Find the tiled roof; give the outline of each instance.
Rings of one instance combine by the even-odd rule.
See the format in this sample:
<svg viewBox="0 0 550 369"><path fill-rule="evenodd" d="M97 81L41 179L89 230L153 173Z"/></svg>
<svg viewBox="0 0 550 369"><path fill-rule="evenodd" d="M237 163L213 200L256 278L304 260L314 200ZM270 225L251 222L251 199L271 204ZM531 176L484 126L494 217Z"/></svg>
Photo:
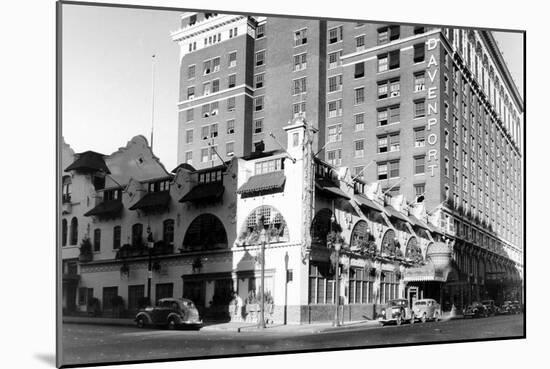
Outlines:
<svg viewBox="0 0 550 369"><path fill-rule="evenodd" d="M178 202L186 202L210 200L219 198L223 195L224 187L222 182L213 182L211 183L203 183L199 184L194 187L185 195Z"/></svg>
<svg viewBox="0 0 550 369"><path fill-rule="evenodd" d="M263 174L255 175L249 178L247 182L240 187L237 191L238 194L245 194L259 192L269 191L283 188L286 180L286 178L283 171L276 171Z"/></svg>
<svg viewBox="0 0 550 369"><path fill-rule="evenodd" d="M91 171L101 171L110 174L110 172L104 161L104 155L96 152L91 151L88 151L78 154L78 158L70 165L65 169L65 172L68 172L72 170Z"/></svg>
<svg viewBox="0 0 550 369"><path fill-rule="evenodd" d="M384 211L383 207L382 207L372 200L371 200L362 194L357 194L353 197L359 204L380 212L384 212Z"/></svg>
<svg viewBox="0 0 550 369"><path fill-rule="evenodd" d="M328 179L322 178L318 178L315 180L316 188L318 189L322 192L330 197L341 197L349 200L351 198L346 194L332 181Z"/></svg>
<svg viewBox="0 0 550 369"><path fill-rule="evenodd" d="M149 192L135 204L129 208L130 210L145 209L157 207L164 207L168 205L170 200L170 195L169 191L162 191L158 192Z"/></svg>
<svg viewBox="0 0 550 369"><path fill-rule="evenodd" d="M119 214L123 207L121 200L108 200L104 201L89 211L84 214L84 216L99 216L113 214Z"/></svg>

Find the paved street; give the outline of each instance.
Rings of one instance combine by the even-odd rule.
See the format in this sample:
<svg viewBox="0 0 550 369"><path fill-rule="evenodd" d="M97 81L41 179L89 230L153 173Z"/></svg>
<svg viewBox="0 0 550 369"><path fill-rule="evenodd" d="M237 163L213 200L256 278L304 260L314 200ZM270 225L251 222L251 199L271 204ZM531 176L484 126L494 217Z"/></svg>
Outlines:
<svg viewBox="0 0 550 369"><path fill-rule="evenodd" d="M269 331L265 333L254 331L243 332L215 331L192 331L186 330L170 331L159 329L138 329L133 327L75 324L64 324L63 329L64 364L96 363L118 361L147 360L173 358L183 358L265 352L276 352L292 350L306 350L339 347L351 347L375 345L388 345L419 342L437 342L450 340L475 339L519 336L523 334L523 315L501 316L478 319L454 320L411 325L376 327L356 326L330 330L315 334L295 331Z"/></svg>

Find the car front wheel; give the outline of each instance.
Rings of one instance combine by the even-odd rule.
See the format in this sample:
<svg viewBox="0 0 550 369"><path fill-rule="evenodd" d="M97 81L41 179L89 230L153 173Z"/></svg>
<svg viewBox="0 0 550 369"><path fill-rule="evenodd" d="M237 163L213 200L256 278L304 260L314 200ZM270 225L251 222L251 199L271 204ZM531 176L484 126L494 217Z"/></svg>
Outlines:
<svg viewBox="0 0 550 369"><path fill-rule="evenodd" d="M143 317L139 317L136 322L137 327L140 328L144 328L146 323L144 318Z"/></svg>

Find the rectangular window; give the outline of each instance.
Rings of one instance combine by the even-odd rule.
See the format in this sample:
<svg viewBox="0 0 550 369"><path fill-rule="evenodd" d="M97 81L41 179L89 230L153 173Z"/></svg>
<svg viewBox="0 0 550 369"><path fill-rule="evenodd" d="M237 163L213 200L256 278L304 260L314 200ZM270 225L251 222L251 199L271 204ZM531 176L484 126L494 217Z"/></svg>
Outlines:
<svg viewBox="0 0 550 369"><path fill-rule="evenodd" d="M230 142L226 143L226 156L233 156L234 154L234 142Z"/></svg>
<svg viewBox="0 0 550 369"><path fill-rule="evenodd" d="M256 60L255 64L256 66L260 66L264 65L265 61L265 50L263 50L256 53L256 57L255 60Z"/></svg>
<svg viewBox="0 0 550 369"><path fill-rule="evenodd" d="M378 180L383 180L388 179L388 167L387 163L379 163L377 167L377 172Z"/></svg>
<svg viewBox="0 0 550 369"><path fill-rule="evenodd" d="M220 69L220 59L219 57L215 57L212 62L213 72L218 72Z"/></svg>
<svg viewBox="0 0 550 369"><path fill-rule="evenodd" d="M264 86L264 78L265 74L263 73L255 76L255 88L263 88Z"/></svg>
<svg viewBox="0 0 550 369"><path fill-rule="evenodd" d="M292 94L295 95L303 93L307 92L306 91L307 86L306 85L306 77L302 77L302 78L294 80L293 79L293 83Z"/></svg>
<svg viewBox="0 0 550 369"><path fill-rule="evenodd" d="M190 164L192 164L192 153L193 155L192 151L189 151L185 153L185 163Z"/></svg>
<svg viewBox="0 0 550 369"><path fill-rule="evenodd" d="M383 99L388 97L396 97L400 95L400 83L399 79L395 79L393 80L389 80L378 82L378 97L379 99Z"/></svg>
<svg viewBox="0 0 550 369"><path fill-rule="evenodd" d="M334 28L333 28L328 31L329 37L328 35L328 40L329 44L333 44L342 40L343 34L343 26L339 26Z"/></svg>
<svg viewBox="0 0 550 369"><path fill-rule="evenodd" d="M342 64L341 63L342 50L340 50L330 53L329 54L329 69L334 68Z"/></svg>
<svg viewBox="0 0 550 369"><path fill-rule="evenodd" d="M201 106L202 112L202 117L205 118L210 116L210 104L205 104Z"/></svg>
<svg viewBox="0 0 550 369"><path fill-rule="evenodd" d="M399 177L399 161L394 161L389 163L389 170L390 178L395 178Z"/></svg>
<svg viewBox="0 0 550 369"><path fill-rule="evenodd" d="M228 63L228 67L231 68L236 66L237 62L237 52L233 52L229 53Z"/></svg>
<svg viewBox="0 0 550 369"><path fill-rule="evenodd" d="M191 130L186 130L186 143L189 144L193 142L193 129L189 129Z"/></svg>
<svg viewBox="0 0 550 369"><path fill-rule="evenodd" d="M354 116L355 122L355 132L364 130L364 113L359 113L361 114L357 114Z"/></svg>
<svg viewBox="0 0 550 369"><path fill-rule="evenodd" d="M378 45L383 44L394 40L399 39L400 33L400 26L387 26L378 29Z"/></svg>
<svg viewBox="0 0 550 369"><path fill-rule="evenodd" d="M342 126L343 125L339 124L337 125L329 126L327 130L327 141L330 142L337 142L342 140Z"/></svg>
<svg viewBox="0 0 550 369"><path fill-rule="evenodd" d="M209 150L208 148L205 148L201 149L201 162L204 163L208 162L209 158Z"/></svg>
<svg viewBox="0 0 550 369"><path fill-rule="evenodd" d="M414 58L413 56L414 63L416 63L423 62L425 59L425 44L423 41L422 43L416 44L414 46Z"/></svg>
<svg viewBox="0 0 550 369"><path fill-rule="evenodd" d="M393 134L389 136L390 152L394 152L399 151L400 147L400 138L399 134Z"/></svg>
<svg viewBox="0 0 550 369"><path fill-rule="evenodd" d="M365 37L364 35L360 35L355 38L356 47L356 51L360 51L364 50L365 46Z"/></svg>
<svg viewBox="0 0 550 369"><path fill-rule="evenodd" d="M415 157L414 160L415 170L414 174L424 174L425 172L425 156L421 156L423 157Z"/></svg>
<svg viewBox="0 0 550 369"><path fill-rule="evenodd" d="M355 91L355 105L364 103L365 100L364 87L360 87L362 88L356 88Z"/></svg>
<svg viewBox="0 0 550 369"><path fill-rule="evenodd" d="M194 86L190 86L192 87L188 87L187 92L187 99L190 100L188 99L193 99L195 96L195 90Z"/></svg>
<svg viewBox="0 0 550 369"><path fill-rule="evenodd" d="M425 191L425 184L416 184L415 186L414 184L415 192L415 196L418 197L424 195ZM418 202L418 199L417 200Z"/></svg>
<svg viewBox="0 0 550 369"><path fill-rule="evenodd" d="M209 126L204 126L202 127L201 128L201 134L202 140L207 140L209 136Z"/></svg>
<svg viewBox="0 0 550 369"><path fill-rule="evenodd" d="M259 111L263 110L264 106L264 96L257 96L254 101L255 111Z"/></svg>
<svg viewBox="0 0 550 369"><path fill-rule="evenodd" d="M294 45L297 46L303 45L307 43L307 28L305 28L294 32Z"/></svg>
<svg viewBox="0 0 550 369"><path fill-rule="evenodd" d="M340 99L338 100L328 102L328 117L330 118L340 116L342 115L342 100Z"/></svg>
<svg viewBox="0 0 550 369"><path fill-rule="evenodd" d="M415 73L414 76L414 92L422 91L425 90L425 72L421 72L419 73Z"/></svg>
<svg viewBox="0 0 550 369"><path fill-rule="evenodd" d="M304 54L294 55L294 71L297 71L305 69L307 66L307 53L302 53Z"/></svg>
<svg viewBox="0 0 550 369"><path fill-rule="evenodd" d="M425 128L414 129L415 141L415 148L421 147L425 147Z"/></svg>
<svg viewBox="0 0 550 369"><path fill-rule="evenodd" d="M187 110L186 111L186 120L187 122L195 120L194 119L194 110L195 109L191 108Z"/></svg>
<svg viewBox="0 0 550 369"><path fill-rule="evenodd" d="M220 87L220 80L218 79L212 81L212 92L214 93L219 91Z"/></svg>
<svg viewBox="0 0 550 369"><path fill-rule="evenodd" d="M342 150L340 149L336 149L338 150L327 151L327 157L328 163L334 166L340 166L342 162Z"/></svg>
<svg viewBox="0 0 550 369"><path fill-rule="evenodd" d="M191 65L189 66L188 67L188 75L187 73L188 79L191 79L195 77L195 65Z"/></svg>
<svg viewBox="0 0 550 369"><path fill-rule="evenodd" d="M227 134L234 134L235 132L235 120L233 119L227 121Z"/></svg>
<svg viewBox="0 0 550 369"><path fill-rule="evenodd" d="M212 124L210 127L210 138L214 138L218 136L218 124Z"/></svg>
<svg viewBox="0 0 550 369"><path fill-rule="evenodd" d="M235 97L229 97L227 100L227 111L234 111L235 109L236 104L235 101Z"/></svg>
<svg viewBox="0 0 550 369"><path fill-rule="evenodd" d="M228 88L232 88L236 86L236 74L233 74L228 76Z"/></svg>
<svg viewBox="0 0 550 369"><path fill-rule="evenodd" d="M206 82L204 83L203 84L203 91L202 91L205 96L210 94L211 89L210 88L210 82Z"/></svg>
<svg viewBox="0 0 550 369"><path fill-rule="evenodd" d="M292 111L293 117L297 117L305 114L306 112L306 102L300 102L302 103L297 103L293 104L293 109Z"/></svg>
<svg viewBox="0 0 550 369"><path fill-rule="evenodd" d="M388 151L388 136L380 136L382 137L378 137L378 153L384 153Z"/></svg>
<svg viewBox="0 0 550 369"><path fill-rule="evenodd" d="M101 235L101 231L100 229L96 229L94 230L93 245L93 250L94 252L98 252L100 251Z"/></svg>
<svg viewBox="0 0 550 369"><path fill-rule="evenodd" d="M364 155L364 140L359 140L355 141L355 148L354 157L357 158L362 158Z"/></svg>
<svg viewBox="0 0 550 369"><path fill-rule="evenodd" d="M425 100L419 100L414 102L414 118L418 118L425 117L426 113L425 108Z"/></svg>
<svg viewBox="0 0 550 369"><path fill-rule="evenodd" d="M254 134L262 133L263 129L263 119L256 119L254 123Z"/></svg>
<svg viewBox="0 0 550 369"><path fill-rule="evenodd" d="M342 75L340 74L341 75L332 76L328 78L328 83L329 89L328 87L328 92L332 92L339 91L342 89L342 83L343 83L342 79Z"/></svg>
<svg viewBox="0 0 550 369"><path fill-rule="evenodd" d="M121 227L119 226L115 226L113 229L113 249L119 249L121 245Z"/></svg>
<svg viewBox="0 0 550 369"><path fill-rule="evenodd" d="M261 24L263 25L258 25L256 28L256 37L257 39L261 38L265 36L265 24Z"/></svg>
<svg viewBox="0 0 550 369"><path fill-rule="evenodd" d="M364 62L360 62L355 64L354 78L360 78L364 77L365 73L365 64Z"/></svg>
<svg viewBox="0 0 550 369"><path fill-rule="evenodd" d="M206 75L210 74L211 72L211 61L209 60L203 62L203 74Z"/></svg>
<svg viewBox="0 0 550 369"><path fill-rule="evenodd" d="M213 116L217 115L219 110L218 107L219 103L216 101L217 102L212 102L210 105L211 116Z"/></svg>

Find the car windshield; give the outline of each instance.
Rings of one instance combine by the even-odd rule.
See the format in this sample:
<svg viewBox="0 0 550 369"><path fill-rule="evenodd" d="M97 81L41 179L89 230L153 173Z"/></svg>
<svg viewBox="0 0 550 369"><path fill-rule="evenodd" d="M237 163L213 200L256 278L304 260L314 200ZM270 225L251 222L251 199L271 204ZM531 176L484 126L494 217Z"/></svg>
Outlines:
<svg viewBox="0 0 550 369"><path fill-rule="evenodd" d="M413 305L426 305L426 301L418 301Z"/></svg>
<svg viewBox="0 0 550 369"><path fill-rule="evenodd" d="M407 302L406 300L392 300L390 301L389 302L389 306L404 306L408 303Z"/></svg>

